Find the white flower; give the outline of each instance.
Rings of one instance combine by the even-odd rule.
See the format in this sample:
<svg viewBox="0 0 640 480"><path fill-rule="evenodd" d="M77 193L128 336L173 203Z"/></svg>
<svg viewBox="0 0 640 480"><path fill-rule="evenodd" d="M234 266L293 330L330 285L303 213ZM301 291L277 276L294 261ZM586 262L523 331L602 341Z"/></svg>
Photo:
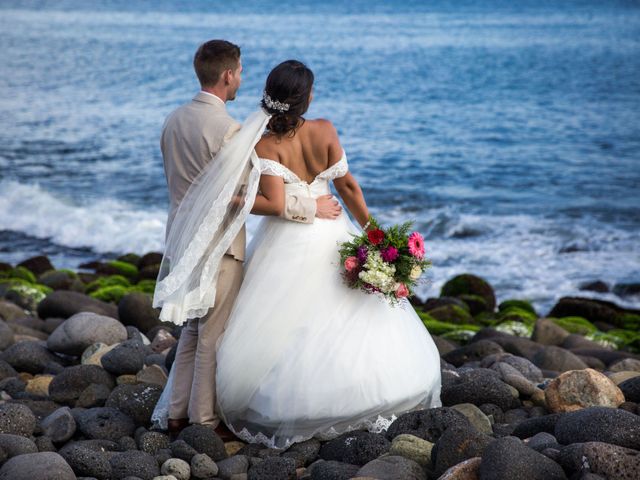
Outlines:
<svg viewBox="0 0 640 480"><path fill-rule="evenodd" d="M395 266L387 263L383 261L379 251L373 251L369 253L363 270L359 274L359 278L363 281L372 285L378 288L385 293L388 293L394 291L395 283Z"/></svg>
<svg viewBox="0 0 640 480"><path fill-rule="evenodd" d="M409 276L411 280L413 280L415 281L419 279L422 274L422 269L417 265L415 265L412 269Z"/></svg>

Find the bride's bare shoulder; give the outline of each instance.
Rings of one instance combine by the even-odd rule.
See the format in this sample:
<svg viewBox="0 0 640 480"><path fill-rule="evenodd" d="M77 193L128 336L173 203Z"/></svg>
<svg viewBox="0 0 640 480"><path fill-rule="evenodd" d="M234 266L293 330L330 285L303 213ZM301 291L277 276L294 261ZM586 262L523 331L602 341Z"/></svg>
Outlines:
<svg viewBox="0 0 640 480"><path fill-rule="evenodd" d="M342 149L337 130L331 121L327 119L320 118L320 119L309 120L310 126L310 131L315 142L319 143L322 149L326 148L328 153L329 165L331 165L339 160L342 155Z"/></svg>
<svg viewBox="0 0 640 480"><path fill-rule="evenodd" d="M307 120L308 125L309 123L310 128L314 130L314 134L317 135L326 140L331 140L337 137L337 131L335 127L331 121L327 119L321 118L315 119Z"/></svg>

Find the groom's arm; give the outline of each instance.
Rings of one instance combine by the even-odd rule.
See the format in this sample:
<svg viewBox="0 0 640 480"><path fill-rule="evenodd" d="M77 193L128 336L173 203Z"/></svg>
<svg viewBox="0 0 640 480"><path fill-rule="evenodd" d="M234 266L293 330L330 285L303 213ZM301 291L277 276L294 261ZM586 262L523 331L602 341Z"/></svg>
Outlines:
<svg viewBox="0 0 640 480"><path fill-rule="evenodd" d="M317 203L315 198L292 195L285 195L285 204L280 217L291 221L303 223L313 223L316 215L317 207Z"/></svg>

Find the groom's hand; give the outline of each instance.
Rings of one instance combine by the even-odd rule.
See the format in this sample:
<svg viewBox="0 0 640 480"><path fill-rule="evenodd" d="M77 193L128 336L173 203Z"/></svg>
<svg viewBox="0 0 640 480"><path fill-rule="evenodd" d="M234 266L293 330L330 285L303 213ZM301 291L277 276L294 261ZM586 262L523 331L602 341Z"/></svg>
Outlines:
<svg viewBox="0 0 640 480"><path fill-rule="evenodd" d="M327 194L319 197L316 200L317 207L316 212L316 217L326 219L335 219L342 213L342 208L337 200L335 200L331 194Z"/></svg>

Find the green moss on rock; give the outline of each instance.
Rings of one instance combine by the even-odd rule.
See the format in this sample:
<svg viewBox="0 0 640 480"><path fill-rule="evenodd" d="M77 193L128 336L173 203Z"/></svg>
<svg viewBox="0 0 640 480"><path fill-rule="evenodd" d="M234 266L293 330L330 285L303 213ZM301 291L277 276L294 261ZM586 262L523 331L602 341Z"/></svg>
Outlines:
<svg viewBox="0 0 640 480"><path fill-rule="evenodd" d="M120 285L113 285L100 288L88 294L93 298L107 302L118 303L122 297L128 293L129 289L128 287Z"/></svg>
<svg viewBox="0 0 640 480"><path fill-rule="evenodd" d="M134 278L138 276L138 270L137 266L127 262L116 260L107 262L107 265L115 269L122 275L128 278Z"/></svg>
<svg viewBox="0 0 640 480"><path fill-rule="evenodd" d="M6 270L0 272L0 278L11 279L21 279L29 283L34 284L37 282L36 276L29 270L25 267L20 266Z"/></svg>
<svg viewBox="0 0 640 480"><path fill-rule="evenodd" d="M90 294L100 289L114 286L129 287L131 286L131 282L125 277L121 275L111 275L109 276L101 277L90 283L86 286L85 293Z"/></svg>
<svg viewBox="0 0 640 480"><path fill-rule="evenodd" d="M555 318L549 317L552 321L563 328L571 333L585 335L599 331L591 322L582 317L574 316L567 316L569 317Z"/></svg>
<svg viewBox="0 0 640 480"><path fill-rule="evenodd" d="M534 325L537 319L537 316L529 310L521 308L517 306L511 306L506 308L499 312L497 316L501 323L505 321L518 321L526 324L532 326Z"/></svg>
<svg viewBox="0 0 640 480"><path fill-rule="evenodd" d="M537 313L532 305L528 300L514 299L509 299L502 302L497 306L500 313L510 308L515 307L524 310L528 311L537 317Z"/></svg>
<svg viewBox="0 0 640 480"><path fill-rule="evenodd" d="M487 304L487 302L485 298L479 295L473 294L462 294L456 297L465 302L465 303L469 308L470 313L474 316L478 314L489 310Z"/></svg>
<svg viewBox="0 0 640 480"><path fill-rule="evenodd" d="M495 326L495 330L517 336L522 337L530 338L532 334L533 330L533 324L528 323L515 320L507 320Z"/></svg>

